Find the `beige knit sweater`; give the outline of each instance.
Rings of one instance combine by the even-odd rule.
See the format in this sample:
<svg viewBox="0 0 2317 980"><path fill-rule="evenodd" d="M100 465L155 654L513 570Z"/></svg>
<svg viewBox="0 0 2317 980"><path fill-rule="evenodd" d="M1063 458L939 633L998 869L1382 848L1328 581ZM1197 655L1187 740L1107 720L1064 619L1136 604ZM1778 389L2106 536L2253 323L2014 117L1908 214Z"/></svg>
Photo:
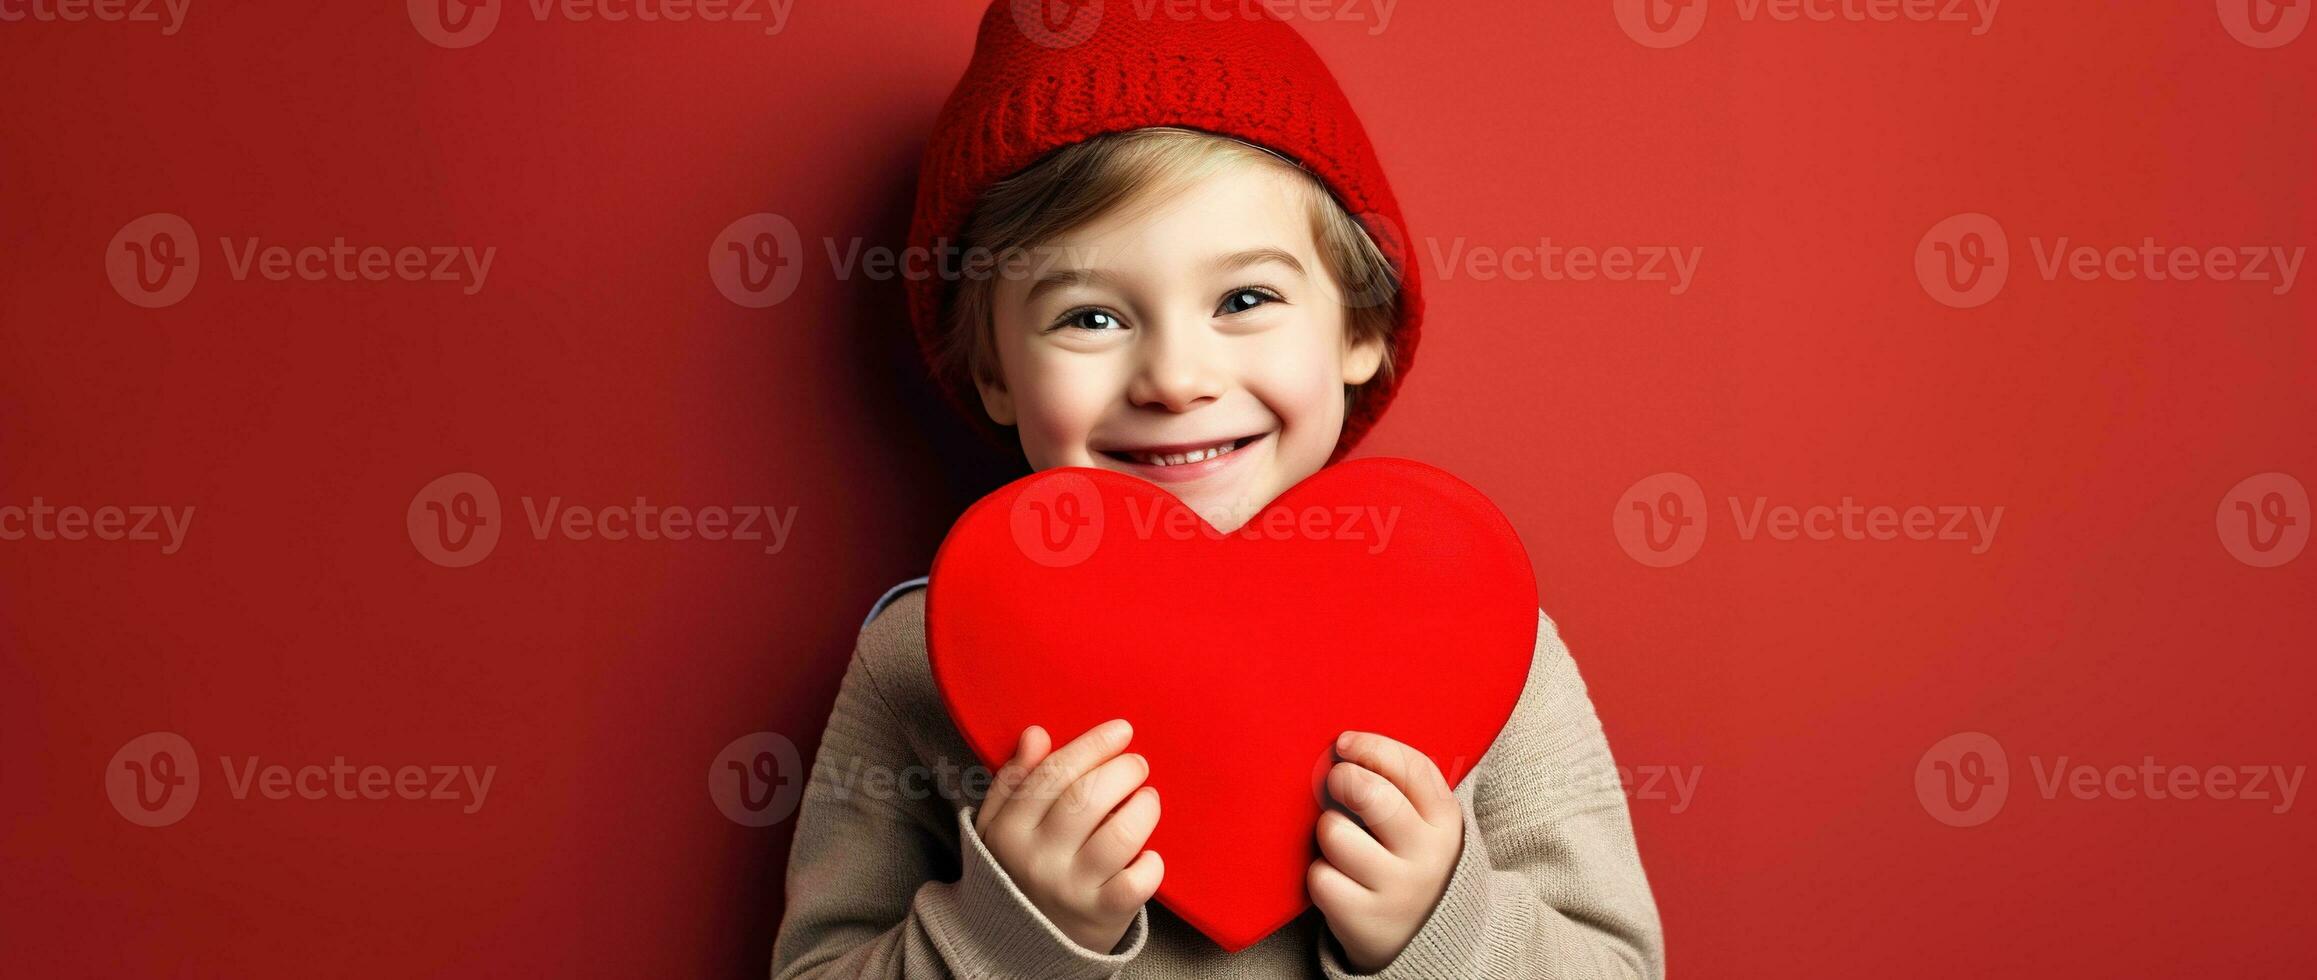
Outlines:
<svg viewBox="0 0 2317 980"><path fill-rule="evenodd" d="M1464 848L1441 901L1405 950L1378 975L1354 974L1342 963L1316 907L1236 955L1228 953L1156 902L1147 903L1114 951L1089 951L1064 935L1013 884L974 830L974 811L989 777L955 730L929 671L921 589L891 602L863 629L801 799L771 973L776 980L850 978L1080 980L1385 977L1406 980L1525 980L1608 977L1662 978L1662 932L1607 743L1579 673L1550 620L1542 617L1528 681L1507 726L1454 792L1465 812Z"/></svg>

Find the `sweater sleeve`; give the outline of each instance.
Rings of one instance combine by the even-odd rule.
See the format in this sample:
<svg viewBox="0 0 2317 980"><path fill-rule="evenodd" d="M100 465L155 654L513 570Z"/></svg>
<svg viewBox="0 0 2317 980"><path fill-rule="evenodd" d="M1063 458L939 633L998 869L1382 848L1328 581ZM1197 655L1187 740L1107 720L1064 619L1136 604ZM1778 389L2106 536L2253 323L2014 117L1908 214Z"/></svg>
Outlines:
<svg viewBox="0 0 2317 980"><path fill-rule="evenodd" d="M1040 912L1016 886L977 836L972 805L953 808L941 794L925 791L928 769L917 757L858 647L844 678L801 799L786 880L786 909L773 947L773 980L880 978L899 980L1036 977L1060 980L1111 980L1140 953L1148 936L1147 906L1112 952L1101 955L1078 945ZM875 641L864 630L863 648Z"/></svg>
<svg viewBox="0 0 2317 980"><path fill-rule="evenodd" d="M1663 938L1656 906L1638 855L1633 829L1606 737L1578 671L1552 623L1540 614L1538 647L1524 692L1484 765L1477 766L1456 792L1464 815L1463 848L1441 900L1406 948L1378 974L1354 974L1344 963L1331 936L1318 945L1322 971L1331 980L1422 980L1632 978L1663 980Z"/></svg>

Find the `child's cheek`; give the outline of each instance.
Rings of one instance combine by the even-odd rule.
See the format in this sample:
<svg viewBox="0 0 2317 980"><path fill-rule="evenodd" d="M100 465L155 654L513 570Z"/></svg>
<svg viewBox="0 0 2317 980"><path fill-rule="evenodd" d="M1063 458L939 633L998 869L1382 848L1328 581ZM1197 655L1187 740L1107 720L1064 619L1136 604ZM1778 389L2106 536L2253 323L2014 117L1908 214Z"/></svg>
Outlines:
<svg viewBox="0 0 2317 980"><path fill-rule="evenodd" d="M1028 461L1037 469L1092 463L1085 446L1111 406L1124 400L1121 384L1113 380L1111 367L1095 357L1073 354L1035 359L1014 391L1020 434Z"/></svg>
<svg viewBox="0 0 2317 980"><path fill-rule="evenodd" d="M1341 358L1330 341L1315 330L1278 331L1246 368L1247 386L1291 430L1330 431L1340 428L1342 412Z"/></svg>

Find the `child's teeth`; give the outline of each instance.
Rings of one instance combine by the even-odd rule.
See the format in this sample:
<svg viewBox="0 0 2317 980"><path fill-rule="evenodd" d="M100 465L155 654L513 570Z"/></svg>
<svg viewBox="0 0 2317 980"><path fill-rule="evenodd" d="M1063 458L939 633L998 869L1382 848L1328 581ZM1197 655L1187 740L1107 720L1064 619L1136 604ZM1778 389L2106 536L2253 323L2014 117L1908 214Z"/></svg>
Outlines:
<svg viewBox="0 0 2317 980"><path fill-rule="evenodd" d="M1167 466L1184 465L1217 457L1231 451L1237 441L1233 441L1186 453L1170 454L1156 454L1142 453L1134 454L1139 461L1152 465Z"/></svg>

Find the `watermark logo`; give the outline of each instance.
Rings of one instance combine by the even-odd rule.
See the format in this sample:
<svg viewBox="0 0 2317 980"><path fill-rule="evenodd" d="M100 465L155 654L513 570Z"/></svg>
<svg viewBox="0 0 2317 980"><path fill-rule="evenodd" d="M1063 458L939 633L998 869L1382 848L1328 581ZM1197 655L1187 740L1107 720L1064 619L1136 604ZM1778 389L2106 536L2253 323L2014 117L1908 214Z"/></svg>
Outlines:
<svg viewBox="0 0 2317 980"><path fill-rule="evenodd" d="M1683 473L1667 472L1646 477L1632 485L1620 498L1612 514L1613 532L1628 555L1643 565L1660 568L1676 566L1691 560L1703 546L1707 525L1707 507L1704 494L1697 481Z"/></svg>
<svg viewBox="0 0 2317 980"><path fill-rule="evenodd" d="M537 542L559 537L569 541L712 541L763 542L762 553L775 556L785 550L799 508L757 504L690 506L657 503L641 495L628 502L589 507L567 503L561 495L543 498L520 496L526 529ZM504 525L500 498L491 481L475 473L460 472L439 477L419 490L406 510L406 531L420 555L445 568L468 567L486 559L498 545Z"/></svg>
<svg viewBox="0 0 2317 980"><path fill-rule="evenodd" d="M201 781L196 754L188 739L174 732L156 731L137 736L124 744L110 759L103 774L106 793L117 813L133 824L148 827L164 827L177 823L188 814L198 799Z"/></svg>
<svg viewBox="0 0 2317 980"><path fill-rule="evenodd" d="M413 498L406 512L406 528L411 542L421 556L441 567L456 568L471 566L487 558L498 543L502 527L500 500L491 481L471 471L443 475L424 486Z"/></svg>
<svg viewBox="0 0 2317 980"><path fill-rule="evenodd" d="M774 732L756 732L731 741L713 758L708 773L709 796L722 815L741 826L761 828L778 823L794 813L804 788L805 774L798 749L790 739Z"/></svg>
<svg viewBox="0 0 2317 980"><path fill-rule="evenodd" d="M165 37L176 35L182 29L192 0L0 0L0 23L80 23L90 21L112 24L125 23L161 24L160 34Z"/></svg>
<svg viewBox="0 0 2317 980"><path fill-rule="evenodd" d="M2295 284L2307 246L2254 244L2203 246L2161 243L2152 234L2137 243L2085 244L2066 236L2027 236L2034 276L2044 281L2167 283L2201 281L2269 284L2272 295L2288 294ZM1950 307L1969 308L1985 304L2005 287L2012 264L2008 239L2002 226L1986 214L1964 213L1939 221L1918 244L1914 261L1919 282L1931 297Z"/></svg>
<svg viewBox="0 0 2317 980"><path fill-rule="evenodd" d="M1919 802L1931 817L1952 827L1971 827L1986 823L1998 814L2009 796L2010 783L2008 763L2002 745L1991 736L1978 732L1961 732L1940 740L1922 755L1915 770L1915 790Z"/></svg>
<svg viewBox="0 0 2317 980"><path fill-rule="evenodd" d="M1694 282L1702 260L1703 246L1660 244L1563 245L1546 236L1533 245L1501 246L1471 243L1461 236L1444 243L1435 237L1425 239L1433 276L1443 282L1453 279L1564 282L1663 283L1671 296L1685 294Z"/></svg>
<svg viewBox="0 0 2317 980"><path fill-rule="evenodd" d="M1186 507L1175 507L1159 501L1129 498L1124 502L1128 526L1137 540L1169 539L1183 542L1197 538L1213 541L1234 538L1253 542L1328 541L1361 543L1369 556L1386 551L1403 510L1398 506L1313 504L1300 507L1267 507L1229 532L1218 530L1215 524ZM1220 508L1222 514L1237 513L1236 508Z"/></svg>
<svg viewBox="0 0 2317 980"><path fill-rule="evenodd" d="M242 283L254 276L268 281L347 282L440 282L462 284L462 293L472 296L484 287L496 255L495 245L478 250L471 246L411 246L355 245L338 236L328 244L285 245L264 243L258 236L218 238L218 243L229 278ZM131 303L148 309L171 306L185 298L199 277L202 266L199 243L189 223L172 213L153 213L128 222L108 243L104 257L105 270L117 293Z"/></svg>
<svg viewBox="0 0 2317 980"><path fill-rule="evenodd" d="M253 754L237 763L232 757L218 756L228 792L236 800L248 800L253 792L268 800L422 800L462 802L462 812L471 815L482 809L495 776L497 766L444 765L356 766L337 755L329 765L265 765ZM151 732L129 740L111 757L104 774L107 794L118 814L139 826L164 827L182 820L195 804L202 784L198 760L187 738L172 732Z"/></svg>
<svg viewBox="0 0 2317 980"><path fill-rule="evenodd" d="M1662 49L1684 45L1698 34L1706 17L1706 0L1615 0L1614 11L1619 25L1630 38L1647 47Z"/></svg>
<svg viewBox="0 0 2317 980"><path fill-rule="evenodd" d="M1232 20L1259 20L1366 23L1369 37L1380 35L1388 29L1400 0L1131 0L1136 17L1146 22L1159 18L1180 22L1202 21L1216 23Z"/></svg>
<svg viewBox="0 0 2317 980"><path fill-rule="evenodd" d="M1553 767L1551 771L1528 777L1524 784L1534 791L1562 798L1608 793L1622 794L1630 807L1663 805L1670 815L1682 815L1695 804L1702 779L1704 765L1637 764L1620 763L1606 766L1583 764ZM1329 783L1336 766L1345 761L1332 740L1315 758L1309 773L1309 785L1316 801L1325 809L1338 801ZM1420 751L1406 746L1385 750L1399 767L1421 766ZM1431 762L1445 774L1452 769L1465 769L1464 779L1476 778L1462 756Z"/></svg>
<svg viewBox="0 0 2317 980"><path fill-rule="evenodd" d="M2002 0L1733 0L1735 15L1741 23L1752 24L1763 21L1791 24L1926 24L1967 26L1971 37L1989 33ZM1654 48L1671 48L1693 39L1704 19L1707 0L1612 0L1619 24L1633 41Z"/></svg>
<svg viewBox="0 0 2317 980"><path fill-rule="evenodd" d="M1765 496L1745 498L1733 495L1725 498L1738 540L1878 542L1953 542L1969 544L1969 555L1988 553L2005 512L2005 506L1865 504L1846 494L1836 503L1774 504ZM1662 568L1682 564L1694 558L1706 538L1706 498L1695 481L1680 473L1661 473L1636 482L1619 500L1612 514L1613 531L1628 555L1641 564Z"/></svg>
<svg viewBox="0 0 2317 980"><path fill-rule="evenodd" d="M618 24L633 22L646 24L699 22L765 24L764 35L783 33L795 0L524 0L514 8L519 13L527 11L534 22L560 21L577 24L600 22ZM407 0L410 21L421 37L441 47L453 49L472 47L488 37L498 24L505 0Z"/></svg>
<svg viewBox="0 0 2317 980"><path fill-rule="evenodd" d="M162 555L174 555L183 547L196 508L192 506L141 505L57 506L36 495L29 505L0 505L0 541L116 541L159 542Z"/></svg>
<svg viewBox="0 0 2317 980"><path fill-rule="evenodd" d="M2217 0L2218 16L2228 34L2240 43L2255 49L2269 49L2279 47L2298 38L2306 28L2310 15L2311 0Z"/></svg>
<svg viewBox="0 0 2317 980"><path fill-rule="evenodd" d="M1105 4L1102 0L1011 0L1011 11L1015 24L1025 37L1042 46L1059 49L1074 47L1092 37L1103 20Z"/></svg>
<svg viewBox="0 0 2317 980"><path fill-rule="evenodd" d="M1915 255L1915 270L1922 288L1937 302L1959 309L1973 308L1991 301L2002 288L2009 274L2009 243L2002 226L1987 214L1973 212L1954 215L1933 226L1919 241Z"/></svg>
<svg viewBox="0 0 2317 980"><path fill-rule="evenodd" d="M1033 562L1049 568L1073 567L1085 561L1102 542L1105 524L1104 500L1088 477L1071 473L1057 473L1035 481L1016 495L1009 516L1011 533L1018 549Z"/></svg>
<svg viewBox="0 0 2317 980"><path fill-rule="evenodd" d="M501 10L501 0L407 0L408 17L419 34L428 41L446 49L460 49L478 44L489 36L497 25Z"/></svg>
<svg viewBox="0 0 2317 980"><path fill-rule="evenodd" d="M1098 251L1088 246L1039 246L998 250L977 246L956 246L945 239L930 244L895 247L858 236L845 239L827 235L819 240L831 280L909 281L1034 280L1045 276L1061 262L1084 268L1093 265ZM726 299L744 308L763 309L782 303L793 295L814 259L795 223L781 215L767 212L747 215L726 226L710 243L707 260L710 280Z"/></svg>
<svg viewBox="0 0 2317 980"><path fill-rule="evenodd" d="M345 801L400 799L410 801L437 801L458 803L463 814L472 815L484 807L496 773L495 764L478 769L471 765L352 765L342 756L335 756L329 765L311 764L295 767L279 764L263 765L255 755L244 757L238 764L230 757L218 757L229 792L235 800L247 800L253 791L265 799L280 801L295 798L311 801L334 799Z"/></svg>
<svg viewBox="0 0 2317 980"><path fill-rule="evenodd" d="M188 295L199 278L200 258L195 232L186 220L172 213L150 213L126 223L106 246L105 267L109 281L121 298L143 308L161 308L175 305Z"/></svg>
<svg viewBox="0 0 2317 980"><path fill-rule="evenodd" d="M751 309L766 309L787 299L795 292L802 275L804 259L800 235L794 223L779 214L758 213L739 218L724 228L712 243L708 255L709 274L718 291L734 304Z"/></svg>
<svg viewBox="0 0 2317 980"><path fill-rule="evenodd" d="M961 766L942 755L932 765L914 764L898 768L866 762L856 756L845 760L842 766L825 770L830 798L838 800L866 799L919 801L932 798L983 800L995 781L995 773L976 761Z"/></svg>
<svg viewBox="0 0 2317 980"><path fill-rule="evenodd" d="M2245 478L2222 497L2215 519L2221 543L2231 556L2249 566L2260 568L2276 567L2294 560L2305 548L2309 539L2312 514L2307 489L2292 475L2270 471Z"/></svg>
<svg viewBox="0 0 2317 980"><path fill-rule="evenodd" d="M2065 796L2076 801L2249 802L2264 804L2271 815L2288 814L2295 802L2307 766L2270 764L2198 766L2163 762L2153 755L2144 755L2137 763L2097 764L2064 755L2050 756L2026 755L2033 782L2033 796L2049 802ZM1917 799L1933 819L1952 827L1976 827L1995 818L2010 798L2013 782L2005 748L1993 737L1981 732L1962 732L1943 738L1923 754L1914 770Z"/></svg>

